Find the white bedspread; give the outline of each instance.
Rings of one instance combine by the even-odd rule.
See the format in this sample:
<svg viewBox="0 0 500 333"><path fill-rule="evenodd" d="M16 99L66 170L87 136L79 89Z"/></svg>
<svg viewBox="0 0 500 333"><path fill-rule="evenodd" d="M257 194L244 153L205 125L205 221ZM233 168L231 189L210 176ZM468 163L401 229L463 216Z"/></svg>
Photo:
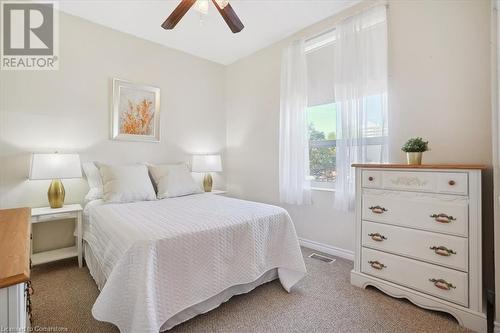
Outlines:
<svg viewBox="0 0 500 333"><path fill-rule="evenodd" d="M107 280L91 311L96 319L110 322L118 326L121 332L158 332L166 321L181 311L208 299L233 286L252 282L273 268L278 268L279 281L287 291L305 275L306 271L293 223L285 210L279 207L229 198L211 194L198 194L184 197L154 201L124 204L90 205L86 208L86 221L84 225L84 238L90 246Z"/></svg>

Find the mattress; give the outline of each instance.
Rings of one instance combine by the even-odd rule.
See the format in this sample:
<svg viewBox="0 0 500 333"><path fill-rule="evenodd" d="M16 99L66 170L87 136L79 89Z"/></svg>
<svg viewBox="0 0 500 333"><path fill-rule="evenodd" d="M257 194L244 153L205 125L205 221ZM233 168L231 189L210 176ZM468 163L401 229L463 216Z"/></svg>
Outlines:
<svg viewBox="0 0 500 333"><path fill-rule="evenodd" d="M163 200L122 204L104 204L99 201L88 203L84 213L84 239L91 251L93 259L92 266L99 268L99 277L94 269L93 275L102 289L91 311L96 319L113 323L123 332L159 332L216 306L235 294L249 291L261 283L268 282L277 274L284 289L288 291L307 273L293 224L287 212L279 207L209 194L201 194Z"/></svg>

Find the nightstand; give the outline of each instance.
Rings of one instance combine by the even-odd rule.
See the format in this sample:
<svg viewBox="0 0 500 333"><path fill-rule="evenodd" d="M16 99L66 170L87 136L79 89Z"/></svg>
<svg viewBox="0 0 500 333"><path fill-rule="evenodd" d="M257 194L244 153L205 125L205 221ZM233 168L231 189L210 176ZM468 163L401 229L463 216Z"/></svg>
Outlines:
<svg viewBox="0 0 500 333"><path fill-rule="evenodd" d="M227 194L227 191L223 190L212 190L210 193L217 195L223 195Z"/></svg>
<svg viewBox="0 0 500 333"><path fill-rule="evenodd" d="M82 207L78 204L74 204L70 205L66 205L61 208L53 209L49 207L35 208L31 210L31 224L41 223L59 220L74 219L76 220L76 245L71 247L64 248L32 254L32 264L36 265L78 256L78 262L80 269L82 265Z"/></svg>

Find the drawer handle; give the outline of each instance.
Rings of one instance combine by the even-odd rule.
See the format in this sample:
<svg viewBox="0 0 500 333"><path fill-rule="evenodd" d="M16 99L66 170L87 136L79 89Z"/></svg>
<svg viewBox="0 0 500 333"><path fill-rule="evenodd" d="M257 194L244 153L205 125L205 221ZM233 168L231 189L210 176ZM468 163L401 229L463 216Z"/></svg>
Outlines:
<svg viewBox="0 0 500 333"><path fill-rule="evenodd" d="M30 296L34 294L34 288L33 288L31 280L28 280L26 284L25 289L26 294Z"/></svg>
<svg viewBox="0 0 500 333"><path fill-rule="evenodd" d="M432 250L434 250L435 253L442 256L449 256L452 254L457 254L456 252L451 249L446 248L448 247L442 246L433 246L429 248Z"/></svg>
<svg viewBox="0 0 500 333"><path fill-rule="evenodd" d="M375 178L371 176L369 177L368 178L369 181L373 181L374 179Z"/></svg>
<svg viewBox="0 0 500 333"><path fill-rule="evenodd" d="M32 325L32 304L31 297L34 293L34 289L33 289L31 280L28 280L25 287L26 303L26 307L27 315L30 325Z"/></svg>
<svg viewBox="0 0 500 333"><path fill-rule="evenodd" d="M441 213L439 214L434 214L430 215L430 217L435 219L436 222L443 223L449 223L456 220L453 216Z"/></svg>
<svg viewBox="0 0 500 333"><path fill-rule="evenodd" d="M382 263L381 263L378 261L368 261L368 262L372 268L379 270L383 270L381 269L388 267Z"/></svg>
<svg viewBox="0 0 500 333"><path fill-rule="evenodd" d="M435 279L433 278L428 280L433 283L437 288L444 290L456 289L456 285L455 287L452 283L450 283L443 279Z"/></svg>
<svg viewBox="0 0 500 333"><path fill-rule="evenodd" d="M383 207L376 205L378 206L373 206L368 208L374 213L377 214L384 214L382 213L389 211L385 208Z"/></svg>
<svg viewBox="0 0 500 333"><path fill-rule="evenodd" d="M453 180L449 180L448 184L451 186L453 186L457 183Z"/></svg>
<svg viewBox="0 0 500 333"><path fill-rule="evenodd" d="M372 240L380 242L384 240L387 240L387 237L384 236L379 233L371 233L367 235L370 236Z"/></svg>

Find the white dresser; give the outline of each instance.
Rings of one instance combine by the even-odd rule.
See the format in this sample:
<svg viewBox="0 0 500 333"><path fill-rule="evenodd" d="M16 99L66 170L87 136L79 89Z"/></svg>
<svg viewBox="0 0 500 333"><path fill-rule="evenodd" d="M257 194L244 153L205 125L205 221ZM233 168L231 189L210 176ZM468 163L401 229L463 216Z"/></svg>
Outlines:
<svg viewBox="0 0 500 333"><path fill-rule="evenodd" d="M481 172L484 166L468 165L432 165L414 166L386 165L353 165L356 169L356 252L354 268L351 274L351 283L359 287L373 286L394 297L406 298L415 304L424 308L443 311L452 314L460 324L478 332L487 332L487 326L482 284L481 245Z"/></svg>
<svg viewBox="0 0 500 333"><path fill-rule="evenodd" d="M30 280L30 236L31 230L30 217L31 213L29 208L14 209L0 210L0 332L26 332L30 330L31 305L30 296L32 292Z"/></svg>

